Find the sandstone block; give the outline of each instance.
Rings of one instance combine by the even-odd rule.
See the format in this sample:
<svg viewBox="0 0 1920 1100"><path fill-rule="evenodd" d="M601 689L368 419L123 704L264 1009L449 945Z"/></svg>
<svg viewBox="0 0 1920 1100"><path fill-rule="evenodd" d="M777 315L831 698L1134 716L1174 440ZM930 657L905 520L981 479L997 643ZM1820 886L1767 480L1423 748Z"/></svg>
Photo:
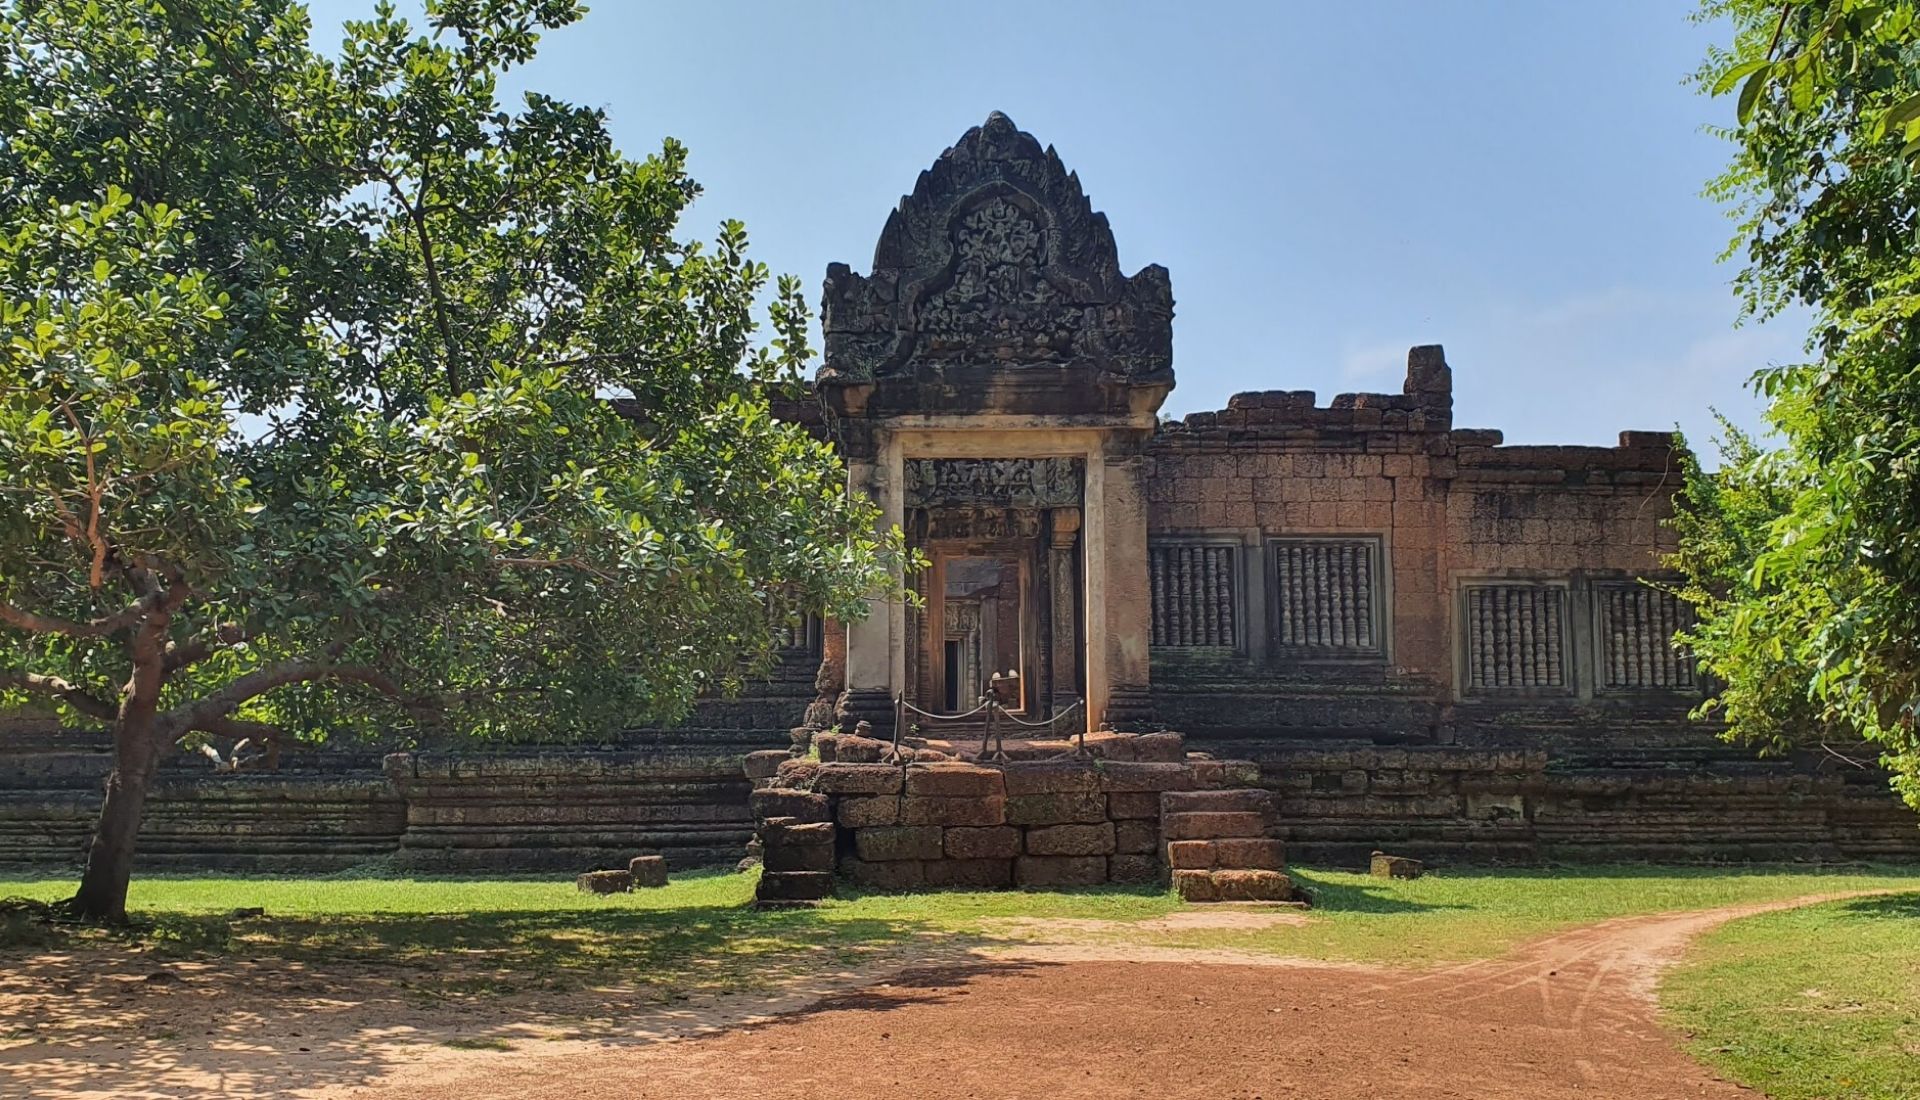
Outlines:
<svg viewBox="0 0 1920 1100"><path fill-rule="evenodd" d="M579 891L594 894L606 894L630 892L633 886L632 876L628 870L601 870L585 873L576 878L576 887Z"/></svg>
<svg viewBox="0 0 1920 1100"><path fill-rule="evenodd" d="M1161 796L1163 809L1170 814L1196 812L1243 812L1269 814L1273 812L1273 797L1270 791L1257 788L1227 789L1187 791L1170 791Z"/></svg>
<svg viewBox="0 0 1920 1100"><path fill-rule="evenodd" d="M943 857L943 830L936 825L878 827L857 830L855 834L855 847L860 859L873 862L938 859Z"/></svg>
<svg viewBox="0 0 1920 1100"><path fill-rule="evenodd" d="M1270 870L1241 870L1223 869L1210 872L1215 893L1219 901L1291 901L1293 896L1290 880L1286 874Z"/></svg>
<svg viewBox="0 0 1920 1100"><path fill-rule="evenodd" d="M1134 751L1133 759L1143 762L1180 763L1184 761L1186 752L1183 735L1173 732L1160 732L1141 735L1133 739Z"/></svg>
<svg viewBox="0 0 1920 1100"><path fill-rule="evenodd" d="M1130 819L1158 819L1161 811L1161 794L1157 792L1118 792L1107 795L1108 816L1116 821Z"/></svg>
<svg viewBox="0 0 1920 1100"><path fill-rule="evenodd" d="M1106 880L1107 859L1101 856L1023 856L1015 861L1015 883L1024 887L1057 887L1098 885Z"/></svg>
<svg viewBox="0 0 1920 1100"><path fill-rule="evenodd" d="M1394 856L1377 851L1371 854L1370 873L1373 877L1400 879L1412 879L1421 877L1424 872L1424 865L1421 861L1405 857Z"/></svg>
<svg viewBox="0 0 1920 1100"><path fill-rule="evenodd" d="M870 861L859 859L849 859L840 861L839 872L855 885L876 890L909 890L923 887L926 883L924 862L914 860L892 861Z"/></svg>
<svg viewBox="0 0 1920 1100"><path fill-rule="evenodd" d="M880 796L876 797L850 797L839 799L837 807L837 819L842 826L852 828L895 825L899 823L899 807L901 799L895 796Z"/></svg>
<svg viewBox="0 0 1920 1100"><path fill-rule="evenodd" d="M1211 871L1203 869L1174 869L1171 873L1172 884L1179 897L1183 900L1191 902L1210 902L1219 900L1218 893L1214 885Z"/></svg>
<svg viewBox="0 0 1920 1100"><path fill-rule="evenodd" d="M902 769L896 766L882 763L862 764L836 762L821 766L814 777L813 788L816 792L833 795L887 795L899 793L902 785Z"/></svg>
<svg viewBox="0 0 1920 1100"><path fill-rule="evenodd" d="M812 747L819 760L824 763L829 763L837 761L837 743L838 735L830 732L823 732L814 736L812 740Z"/></svg>
<svg viewBox="0 0 1920 1100"><path fill-rule="evenodd" d="M1208 760L1195 762L1191 765L1194 779L1192 786L1200 788L1227 788L1258 787L1261 782L1260 768L1256 762L1241 760Z"/></svg>
<svg viewBox="0 0 1920 1100"><path fill-rule="evenodd" d="M1091 856L1112 854L1116 851L1115 832L1111 823L1096 824L1067 824L1029 828L1026 833L1025 844L1027 854L1035 856Z"/></svg>
<svg viewBox="0 0 1920 1100"><path fill-rule="evenodd" d="M767 872L830 872L834 870L835 858L834 848L830 844L787 847L768 847L763 850L762 860Z"/></svg>
<svg viewBox="0 0 1920 1100"><path fill-rule="evenodd" d="M1159 876L1161 866L1153 856L1144 854L1116 854L1108 859L1108 881L1118 883L1139 883L1155 881Z"/></svg>
<svg viewBox="0 0 1920 1100"><path fill-rule="evenodd" d="M815 776L822 766L820 762L804 758L789 758L777 766L774 786L795 789L810 789Z"/></svg>
<svg viewBox="0 0 1920 1100"><path fill-rule="evenodd" d="M761 779L770 778L776 774L780 764L792 758L790 752L775 749L756 751L747 754L743 766L746 777L750 779Z"/></svg>
<svg viewBox="0 0 1920 1100"><path fill-rule="evenodd" d="M644 855L635 857L629 862L628 869L633 887L649 888L664 887L668 881L668 870L664 856L658 855Z"/></svg>
<svg viewBox="0 0 1920 1100"><path fill-rule="evenodd" d="M1127 762L1104 762L1099 768L1103 790L1109 792L1132 792L1186 790L1195 787L1193 766L1188 764Z"/></svg>
<svg viewBox="0 0 1920 1100"><path fill-rule="evenodd" d="M1018 825L1053 825L1075 823L1099 823L1107 820L1107 797L1096 791L1075 791L1011 796L1006 800L1006 819L1008 823Z"/></svg>
<svg viewBox="0 0 1920 1100"><path fill-rule="evenodd" d="M1102 779L1092 762L1066 761L1009 762L1003 769L1003 780L1008 797L1059 793L1100 791Z"/></svg>
<svg viewBox="0 0 1920 1100"><path fill-rule="evenodd" d="M763 847L832 847L835 841L835 826L830 822L804 823L788 818L777 818L761 822L758 837Z"/></svg>
<svg viewBox="0 0 1920 1100"><path fill-rule="evenodd" d="M906 769L905 790L910 795L956 798L1001 796L1005 794L1002 772L998 769L960 763L916 764Z"/></svg>
<svg viewBox="0 0 1920 1100"><path fill-rule="evenodd" d="M763 901L811 901L832 897L834 890L833 877L830 873L811 871L798 871L782 872L764 871L756 888L756 897Z"/></svg>
<svg viewBox="0 0 1920 1100"><path fill-rule="evenodd" d="M953 860L1009 859L1020 854L1021 844L1020 830L1011 826L946 828L943 839L945 856Z"/></svg>
<svg viewBox="0 0 1920 1100"><path fill-rule="evenodd" d="M936 887L958 887L982 889L1001 889L1012 885L1014 860L1010 858L983 858L979 859L946 859L926 862L923 867L926 885Z"/></svg>
<svg viewBox="0 0 1920 1100"><path fill-rule="evenodd" d="M1268 814L1237 812L1220 813L1211 812L1169 813L1162 822L1167 840L1210 839L1241 837L1262 837L1269 822Z"/></svg>
<svg viewBox="0 0 1920 1100"><path fill-rule="evenodd" d="M1285 870L1285 847L1283 841L1261 838L1226 838L1215 841L1217 860L1216 866L1221 869Z"/></svg>
<svg viewBox="0 0 1920 1100"><path fill-rule="evenodd" d="M1180 840L1167 843L1167 854L1169 865L1176 870L1210 870L1218 863L1217 841L1209 840Z"/></svg>
<svg viewBox="0 0 1920 1100"><path fill-rule="evenodd" d="M1006 799L998 796L966 797L934 797L909 795L899 800L901 825L990 826L1002 824L1007 820Z"/></svg>
<svg viewBox="0 0 1920 1100"><path fill-rule="evenodd" d="M842 734L837 736L834 747L835 763L874 763L882 761L892 750L891 742L852 734Z"/></svg>
<svg viewBox="0 0 1920 1100"><path fill-rule="evenodd" d="M1161 842L1160 828L1157 821L1141 820L1114 821L1116 853L1145 854L1157 853Z"/></svg>
<svg viewBox="0 0 1920 1100"><path fill-rule="evenodd" d="M824 822L830 820L830 802L826 796L810 792L780 788L769 788L752 791L749 796L749 804L754 817L759 820L776 817L790 817L800 822Z"/></svg>

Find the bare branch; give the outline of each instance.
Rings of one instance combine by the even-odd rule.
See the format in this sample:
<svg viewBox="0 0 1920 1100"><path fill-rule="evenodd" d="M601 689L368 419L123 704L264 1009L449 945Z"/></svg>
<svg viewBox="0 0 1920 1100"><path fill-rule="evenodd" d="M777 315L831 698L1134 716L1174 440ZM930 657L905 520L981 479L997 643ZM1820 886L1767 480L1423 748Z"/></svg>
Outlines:
<svg viewBox="0 0 1920 1100"><path fill-rule="evenodd" d="M107 721L114 721L118 715L117 708L109 702L94 695L83 688L59 677L25 672L0 671L0 687L11 687L58 699L81 713Z"/></svg>
<svg viewBox="0 0 1920 1100"><path fill-rule="evenodd" d="M329 659L315 660L302 659L284 662L243 675L197 701L174 708L162 716L158 724L171 738L193 729L206 729L207 725L226 718L241 705L281 686L330 679L366 684L411 709L426 706L426 701L409 697L391 677L371 667L335 664Z"/></svg>
<svg viewBox="0 0 1920 1100"><path fill-rule="evenodd" d="M75 637L98 637L112 634L136 625L145 617L161 607L164 597L158 592L150 592L135 603L113 615L85 622L38 614L0 600L0 622L34 634L58 634Z"/></svg>

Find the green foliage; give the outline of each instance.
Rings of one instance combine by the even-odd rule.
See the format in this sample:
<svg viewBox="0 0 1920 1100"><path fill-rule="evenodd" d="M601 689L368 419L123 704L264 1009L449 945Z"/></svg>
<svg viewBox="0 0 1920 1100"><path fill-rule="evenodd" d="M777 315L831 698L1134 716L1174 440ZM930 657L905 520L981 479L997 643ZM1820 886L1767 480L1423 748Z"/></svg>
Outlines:
<svg viewBox="0 0 1920 1100"><path fill-rule="evenodd" d="M1844 731L1877 743L1908 801L1920 806L1920 742L1914 729L1920 698L1920 401L1920 29L1913 0L1708 0L1703 15L1730 19L1737 31L1733 47L1714 51L1697 77L1703 89L1734 95L1734 163L1709 191L1731 204L1741 225L1732 250L1748 261L1737 282L1749 314L1762 318L1797 303L1813 311L1812 363L1771 367L1755 376L1783 445L1777 453L1739 452L1719 486L1740 508L1764 502L1774 513L1746 512L1730 522L1749 536L1732 558L1708 493L1684 534L1681 564L1690 567L1702 622L1692 641L1705 667L1727 684L1722 700L1734 734L1772 745Z"/></svg>
<svg viewBox="0 0 1920 1100"><path fill-rule="evenodd" d="M154 735L357 732L567 735L680 716L699 693L732 688L772 657L768 614L858 616L899 545L873 536L877 514L847 492L837 455L769 412L768 395L794 382L807 356L806 311L795 280L778 281L764 343L755 320L768 272L747 258L745 229L728 221L711 244L679 238L676 222L698 192L677 142L640 161L615 149L602 112L534 94L502 104L499 75L532 58L540 31L573 23L585 9L567 0L435 0L418 30L383 3L329 55L310 49L307 14L290 0L0 0L0 363L0 704L30 694L76 721L130 723L145 698Z"/></svg>

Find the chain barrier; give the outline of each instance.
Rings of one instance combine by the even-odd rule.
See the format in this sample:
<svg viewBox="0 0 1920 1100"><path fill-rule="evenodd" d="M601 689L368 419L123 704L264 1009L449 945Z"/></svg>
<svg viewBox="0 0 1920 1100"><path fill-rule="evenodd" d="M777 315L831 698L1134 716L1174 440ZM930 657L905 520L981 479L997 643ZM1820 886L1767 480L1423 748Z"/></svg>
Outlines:
<svg viewBox="0 0 1920 1100"><path fill-rule="evenodd" d="M1029 721L1019 718L989 695L982 695L979 703L971 710L957 714L940 714L924 710L906 701L902 693L894 697L895 719L888 763L902 763L901 742L908 712L932 721L961 721L985 712L983 735L978 757L998 762L1009 759L1004 749L1004 736L996 733L995 714L1019 728L1052 730L1059 722L1085 707L1085 699L1080 699L1044 720ZM1079 725L1074 755L1087 757L1085 721Z"/></svg>

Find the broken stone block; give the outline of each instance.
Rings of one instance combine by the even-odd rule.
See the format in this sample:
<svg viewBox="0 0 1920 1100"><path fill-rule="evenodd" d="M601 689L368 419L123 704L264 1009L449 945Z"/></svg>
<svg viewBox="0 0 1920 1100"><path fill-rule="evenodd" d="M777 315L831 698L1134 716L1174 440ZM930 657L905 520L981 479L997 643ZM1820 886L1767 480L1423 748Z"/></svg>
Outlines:
<svg viewBox="0 0 1920 1100"><path fill-rule="evenodd" d="M940 826L915 826L880 827L857 830L855 834L855 846L860 859L874 862L939 859L943 857L943 831Z"/></svg>
<svg viewBox="0 0 1920 1100"><path fill-rule="evenodd" d="M1106 880L1107 860L1104 856L1024 856L1015 861L1015 883L1024 887L1057 887L1099 885Z"/></svg>
<svg viewBox="0 0 1920 1100"><path fill-rule="evenodd" d="M860 764L837 762L820 767L814 778L813 790L818 793L833 795L889 795L898 793L902 785L902 768L884 763Z"/></svg>
<svg viewBox="0 0 1920 1100"><path fill-rule="evenodd" d="M668 868L664 857L657 855L644 855L635 857L629 862L628 869L632 886L644 888L664 887L668 882Z"/></svg>
<svg viewBox="0 0 1920 1100"><path fill-rule="evenodd" d="M630 892L633 886L633 881L630 872L625 870L599 870L582 874L576 878L576 888L582 892L597 894L608 894Z"/></svg>
<svg viewBox="0 0 1920 1100"><path fill-rule="evenodd" d="M756 898L763 901L815 901L833 896L833 875L822 872L767 872L762 873L756 892Z"/></svg>
<svg viewBox="0 0 1920 1100"><path fill-rule="evenodd" d="M764 779L773 777L777 772L780 764L793 758L787 750L758 750L747 754L743 766L746 777L750 779Z"/></svg>
<svg viewBox="0 0 1920 1100"><path fill-rule="evenodd" d="M1163 820L1164 833L1168 840L1209 839L1240 837L1262 837L1269 823L1269 815L1246 812L1193 812L1189 813L1170 813Z"/></svg>
<svg viewBox="0 0 1920 1100"><path fill-rule="evenodd" d="M1389 855L1376 850L1371 856L1370 865L1370 874L1375 877L1399 879L1413 879L1421 877L1424 872L1424 864L1420 861L1412 858Z"/></svg>
<svg viewBox="0 0 1920 1100"><path fill-rule="evenodd" d="M1021 845L1020 830L1011 826L996 826L980 828L959 827L946 829L943 840L945 856L953 860L1010 859L1020 854Z"/></svg>
<svg viewBox="0 0 1920 1100"><path fill-rule="evenodd" d="M1182 763L1185 759L1184 736L1174 732L1159 732L1140 735L1132 739L1134 752L1133 759L1143 762Z"/></svg>
<svg viewBox="0 0 1920 1100"><path fill-rule="evenodd" d="M1113 854L1115 850L1115 835L1111 823L1097 824L1068 824L1029 828L1026 833L1025 844L1027 853L1034 856L1101 856Z"/></svg>
<svg viewBox="0 0 1920 1100"><path fill-rule="evenodd" d="M830 802L826 796L811 792L778 788L754 790L749 795L749 804L756 821L776 817L790 817L800 822L824 822L830 820Z"/></svg>
<svg viewBox="0 0 1920 1100"><path fill-rule="evenodd" d="M836 763L881 763L892 751L892 745L890 741L850 734L840 734L836 739L834 750Z"/></svg>

